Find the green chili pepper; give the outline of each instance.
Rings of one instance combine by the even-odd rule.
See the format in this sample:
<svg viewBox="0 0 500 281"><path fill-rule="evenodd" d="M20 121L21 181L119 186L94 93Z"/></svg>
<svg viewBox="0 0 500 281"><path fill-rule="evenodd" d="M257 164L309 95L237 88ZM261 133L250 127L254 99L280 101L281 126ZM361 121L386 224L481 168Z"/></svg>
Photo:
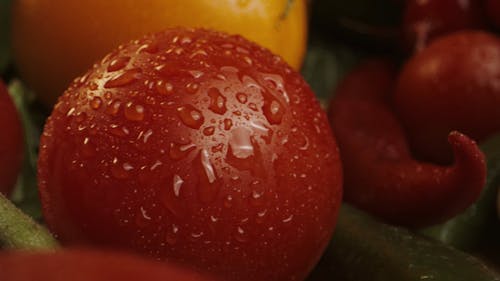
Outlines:
<svg viewBox="0 0 500 281"><path fill-rule="evenodd" d="M386 225L378 222L362 212L345 204L341 210L336 230L332 241L323 258L315 271L310 276L309 281L324 280L349 281L376 281L380 280L415 281L419 280L460 281L491 281L500 280L500 276L483 264L476 258L447 246L442 243L424 238L405 229Z"/></svg>

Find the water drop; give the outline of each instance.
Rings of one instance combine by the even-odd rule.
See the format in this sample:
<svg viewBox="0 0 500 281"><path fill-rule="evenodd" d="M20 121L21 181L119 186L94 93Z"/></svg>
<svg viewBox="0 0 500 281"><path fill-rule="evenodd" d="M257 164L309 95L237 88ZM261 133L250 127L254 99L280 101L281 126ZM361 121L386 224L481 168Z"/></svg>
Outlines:
<svg viewBox="0 0 500 281"><path fill-rule="evenodd" d="M193 78L197 79L203 76L204 74L204 72L195 70L190 71L189 72L193 77Z"/></svg>
<svg viewBox="0 0 500 281"><path fill-rule="evenodd" d="M201 162L203 167L205 171L205 173L208 179L209 183L213 183L216 179L216 177L214 169L211 163L209 158L209 154L207 150L206 149L202 149L201 154Z"/></svg>
<svg viewBox="0 0 500 281"><path fill-rule="evenodd" d="M198 50L197 50L190 55L189 58L192 59L197 56L208 56L207 52L201 49L200 49Z"/></svg>
<svg viewBox="0 0 500 281"><path fill-rule="evenodd" d="M115 116L117 115L121 106L121 102L119 100L115 100L108 104L107 109L106 107L106 112L108 115Z"/></svg>
<svg viewBox="0 0 500 281"><path fill-rule="evenodd" d="M127 70L119 74L114 76L109 80L105 83L104 87L109 88L113 88L120 87L131 84L140 78L141 70L137 68L133 69Z"/></svg>
<svg viewBox="0 0 500 281"><path fill-rule="evenodd" d="M222 114L226 113L226 98L221 94L219 90L215 88L211 88L208 92L208 94L210 98L210 102L209 109L215 113Z"/></svg>
<svg viewBox="0 0 500 281"><path fill-rule="evenodd" d="M207 136L209 136L213 135L215 131L215 127L213 126L208 126L210 127L205 127L207 128L203 129L203 134Z"/></svg>
<svg viewBox="0 0 500 281"><path fill-rule="evenodd" d="M223 150L224 146L222 143L221 143L217 144L218 145L212 147L211 149L212 153L222 152L221 151Z"/></svg>
<svg viewBox="0 0 500 281"><path fill-rule="evenodd" d="M115 124L111 124L108 129L110 133L118 137L124 137L129 134L129 130L125 127L120 127L119 125Z"/></svg>
<svg viewBox="0 0 500 281"><path fill-rule="evenodd" d="M81 152L84 157L90 157L94 156L96 152L96 148L91 142L89 137L85 137L83 141Z"/></svg>
<svg viewBox="0 0 500 281"><path fill-rule="evenodd" d="M254 103L249 103L248 106L251 110L256 111L258 111L257 105Z"/></svg>
<svg viewBox="0 0 500 281"><path fill-rule="evenodd" d="M124 112L125 117L129 120L132 121L142 121L144 118L144 107L141 105L135 104L132 102L128 102L125 107Z"/></svg>
<svg viewBox="0 0 500 281"><path fill-rule="evenodd" d="M170 83L160 80L156 82L156 90L162 95L168 95L172 93L173 89L173 85Z"/></svg>
<svg viewBox="0 0 500 281"><path fill-rule="evenodd" d="M231 119L226 118L223 122L224 122L224 129L226 130L230 130L232 128L233 124Z"/></svg>
<svg viewBox="0 0 500 281"><path fill-rule="evenodd" d="M180 193L180 188L181 188L184 181L179 175L175 174L173 178L173 188L175 196L177 196L178 197Z"/></svg>
<svg viewBox="0 0 500 281"><path fill-rule="evenodd" d="M224 202L224 206L227 208L228 208L232 207L233 201L233 199L231 195L229 195L225 198Z"/></svg>
<svg viewBox="0 0 500 281"><path fill-rule="evenodd" d="M77 110L73 107L71 108L70 108L66 114L67 117L74 115L72 114Z"/></svg>
<svg viewBox="0 0 500 281"><path fill-rule="evenodd" d="M269 95L264 95L264 104L262 108L263 112L264 115L270 124L280 124L282 121L284 113L284 107L273 97Z"/></svg>
<svg viewBox="0 0 500 281"><path fill-rule="evenodd" d="M155 170L155 169L163 164L161 161L157 160L156 161L150 168L151 171Z"/></svg>
<svg viewBox="0 0 500 281"><path fill-rule="evenodd" d="M124 56L120 57L119 57L111 61L107 68L108 73L109 72L112 72L117 71L122 69L129 63L130 59L130 57Z"/></svg>
<svg viewBox="0 0 500 281"><path fill-rule="evenodd" d="M251 141L251 136L252 132L248 129L244 127L239 127L231 131L231 137L229 141L230 149L232 154L237 158L242 159L246 159L254 154L254 148Z"/></svg>
<svg viewBox="0 0 500 281"><path fill-rule="evenodd" d="M290 216L286 218L283 220L281 221L284 223L288 223L292 221L294 216L292 215L290 215Z"/></svg>
<svg viewBox="0 0 500 281"><path fill-rule="evenodd" d="M146 133L143 134L143 142L146 143L147 143L148 140L153 133L153 132L150 128L147 132L146 130Z"/></svg>
<svg viewBox="0 0 500 281"><path fill-rule="evenodd" d="M242 227L238 226L237 229L235 236L235 238L238 242L243 243L248 241L248 236L245 231Z"/></svg>
<svg viewBox="0 0 500 281"><path fill-rule="evenodd" d="M265 217L267 213L267 209L263 210L257 213L256 222L259 223L263 223Z"/></svg>
<svg viewBox="0 0 500 281"><path fill-rule="evenodd" d="M244 104L246 103L248 99L246 94L242 93L237 93L236 95L237 99L240 103Z"/></svg>
<svg viewBox="0 0 500 281"><path fill-rule="evenodd" d="M253 64L253 60L249 57L248 56L244 56L243 59L247 64L251 66Z"/></svg>
<svg viewBox="0 0 500 281"><path fill-rule="evenodd" d="M274 132L274 131L264 124L263 124L258 121L252 121L254 120L250 121L250 126L256 130L257 131L261 133L261 138L268 144L270 144L271 143Z"/></svg>
<svg viewBox="0 0 500 281"><path fill-rule="evenodd" d="M194 129L199 129L204 122L204 117L200 111L192 106L193 105L185 105L176 109L180 118L183 123L187 126Z"/></svg>
<svg viewBox="0 0 500 281"><path fill-rule="evenodd" d="M199 88L199 84L195 83L189 83L186 86L186 90L187 88L188 92L192 93L196 93Z"/></svg>
<svg viewBox="0 0 500 281"><path fill-rule="evenodd" d="M196 233L192 233L191 236L192 238L197 239L204 235L204 232L194 232Z"/></svg>
<svg viewBox="0 0 500 281"><path fill-rule="evenodd" d="M197 147L193 144L185 144L171 143L170 146L169 154L170 158L174 160L178 160L184 158L192 151Z"/></svg>
<svg viewBox="0 0 500 281"><path fill-rule="evenodd" d="M186 36L181 39L181 44L188 44L192 42L192 39L189 37Z"/></svg>
<svg viewBox="0 0 500 281"><path fill-rule="evenodd" d="M141 45L136 52L136 53L140 53L145 52L152 54L156 53L158 50L158 46L155 44L147 43L142 45Z"/></svg>
<svg viewBox="0 0 500 281"><path fill-rule="evenodd" d="M117 159L118 158L114 158L112 162L112 164L110 168L111 173L115 178L120 179L125 179L129 177L129 171L131 170L129 166L124 164L120 164Z"/></svg>
<svg viewBox="0 0 500 281"><path fill-rule="evenodd" d="M177 236L178 228L175 224L172 224L172 228L169 232L168 230L166 236L166 241L169 245L173 245L175 244L177 240Z"/></svg>
<svg viewBox="0 0 500 281"><path fill-rule="evenodd" d="M103 101L102 100L100 97L95 97L90 101L90 105L92 109L97 110L101 107Z"/></svg>

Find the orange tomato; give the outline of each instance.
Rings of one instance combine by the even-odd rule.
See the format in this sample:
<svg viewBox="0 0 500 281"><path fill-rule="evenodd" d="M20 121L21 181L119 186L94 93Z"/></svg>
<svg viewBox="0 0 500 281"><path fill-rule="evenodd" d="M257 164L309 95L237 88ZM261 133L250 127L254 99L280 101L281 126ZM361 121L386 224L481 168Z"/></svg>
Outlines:
<svg viewBox="0 0 500 281"><path fill-rule="evenodd" d="M45 104L52 105L73 79L88 69L101 57L120 44L139 37L144 34L176 26L201 27L215 29L235 34L240 34L280 55L295 69L300 68L305 50L307 31L307 12L305 0L150 0L88 0L84 1L68 0L17 0L13 6L12 41L16 65L22 77Z"/></svg>

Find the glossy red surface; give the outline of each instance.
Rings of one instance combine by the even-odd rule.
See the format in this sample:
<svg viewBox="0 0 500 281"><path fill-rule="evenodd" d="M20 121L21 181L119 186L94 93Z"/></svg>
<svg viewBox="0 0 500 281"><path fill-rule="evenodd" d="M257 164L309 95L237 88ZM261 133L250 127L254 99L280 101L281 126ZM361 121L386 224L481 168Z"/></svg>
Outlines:
<svg viewBox="0 0 500 281"><path fill-rule="evenodd" d="M60 99L47 123L41 142L39 165L39 184L45 217L50 228L65 244L86 243L128 248L162 259L173 260L213 272L230 280L302 280L315 265L331 236L341 198L341 170L337 147L325 115L313 94L300 75L285 64L280 58L240 37L199 30L169 30L121 46L82 77L77 79Z"/></svg>
<svg viewBox="0 0 500 281"><path fill-rule="evenodd" d="M0 81L0 153L0 193L5 195L11 192L16 182L22 164L24 144L22 126L16 109L11 98L10 97L4 84Z"/></svg>
<svg viewBox="0 0 500 281"><path fill-rule="evenodd" d="M420 51L434 39L448 33L464 29L482 28L487 24L484 16L482 0L407 0L403 23L404 31L404 37L407 48Z"/></svg>
<svg viewBox="0 0 500 281"><path fill-rule="evenodd" d="M464 31L444 37L436 41L426 49L409 60L404 67L400 75L394 99L396 109L408 133L414 151L418 157L442 163L450 162L452 152L447 143L447 136L451 130L458 130L478 141L482 141L500 129L500 113L498 106L500 99L500 41L496 35L484 32L468 32Z"/></svg>

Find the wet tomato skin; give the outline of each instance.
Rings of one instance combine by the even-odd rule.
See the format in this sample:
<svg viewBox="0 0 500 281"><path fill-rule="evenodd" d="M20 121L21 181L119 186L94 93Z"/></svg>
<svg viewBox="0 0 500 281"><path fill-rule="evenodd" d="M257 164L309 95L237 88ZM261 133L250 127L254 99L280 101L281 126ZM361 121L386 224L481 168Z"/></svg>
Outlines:
<svg viewBox="0 0 500 281"><path fill-rule="evenodd" d="M1 130L0 137L0 193L7 195L11 192L17 180L20 169L22 164L24 144L22 127L18 113L12 100L9 95L5 86L1 80L0 83L0 126Z"/></svg>
<svg viewBox="0 0 500 281"><path fill-rule="evenodd" d="M62 281L66 280L83 281L93 280L94 281L107 281L111 280L132 281L148 280L149 281L214 281L214 280L172 264L162 264L142 258L128 254L84 249L65 249L65 250L54 252L34 252L18 251L4 252L0 254L0 275L3 281L29 281L33 280L42 281Z"/></svg>
<svg viewBox="0 0 500 281"><path fill-rule="evenodd" d="M270 52L237 36L231 36L204 30L189 30L177 29L155 34L122 46L110 54L82 77L77 79L59 100L47 122L41 141L39 164L39 185L45 218L51 230L66 244L94 244L130 249L165 260L173 260L212 272L229 280L302 280L318 260L332 233L341 197L341 170L337 146L325 116L309 87L298 74Z"/></svg>
<svg viewBox="0 0 500 281"><path fill-rule="evenodd" d="M447 142L447 135L454 130L460 131L470 136L477 141L482 141L500 130L500 117L498 109L500 98L500 91L498 80L500 73L500 41L496 35L490 33L478 31L462 31L438 39L420 53L413 56L402 69L397 85L394 100L397 111L409 135L409 139L416 154L421 158L442 163L450 162L452 153Z"/></svg>

